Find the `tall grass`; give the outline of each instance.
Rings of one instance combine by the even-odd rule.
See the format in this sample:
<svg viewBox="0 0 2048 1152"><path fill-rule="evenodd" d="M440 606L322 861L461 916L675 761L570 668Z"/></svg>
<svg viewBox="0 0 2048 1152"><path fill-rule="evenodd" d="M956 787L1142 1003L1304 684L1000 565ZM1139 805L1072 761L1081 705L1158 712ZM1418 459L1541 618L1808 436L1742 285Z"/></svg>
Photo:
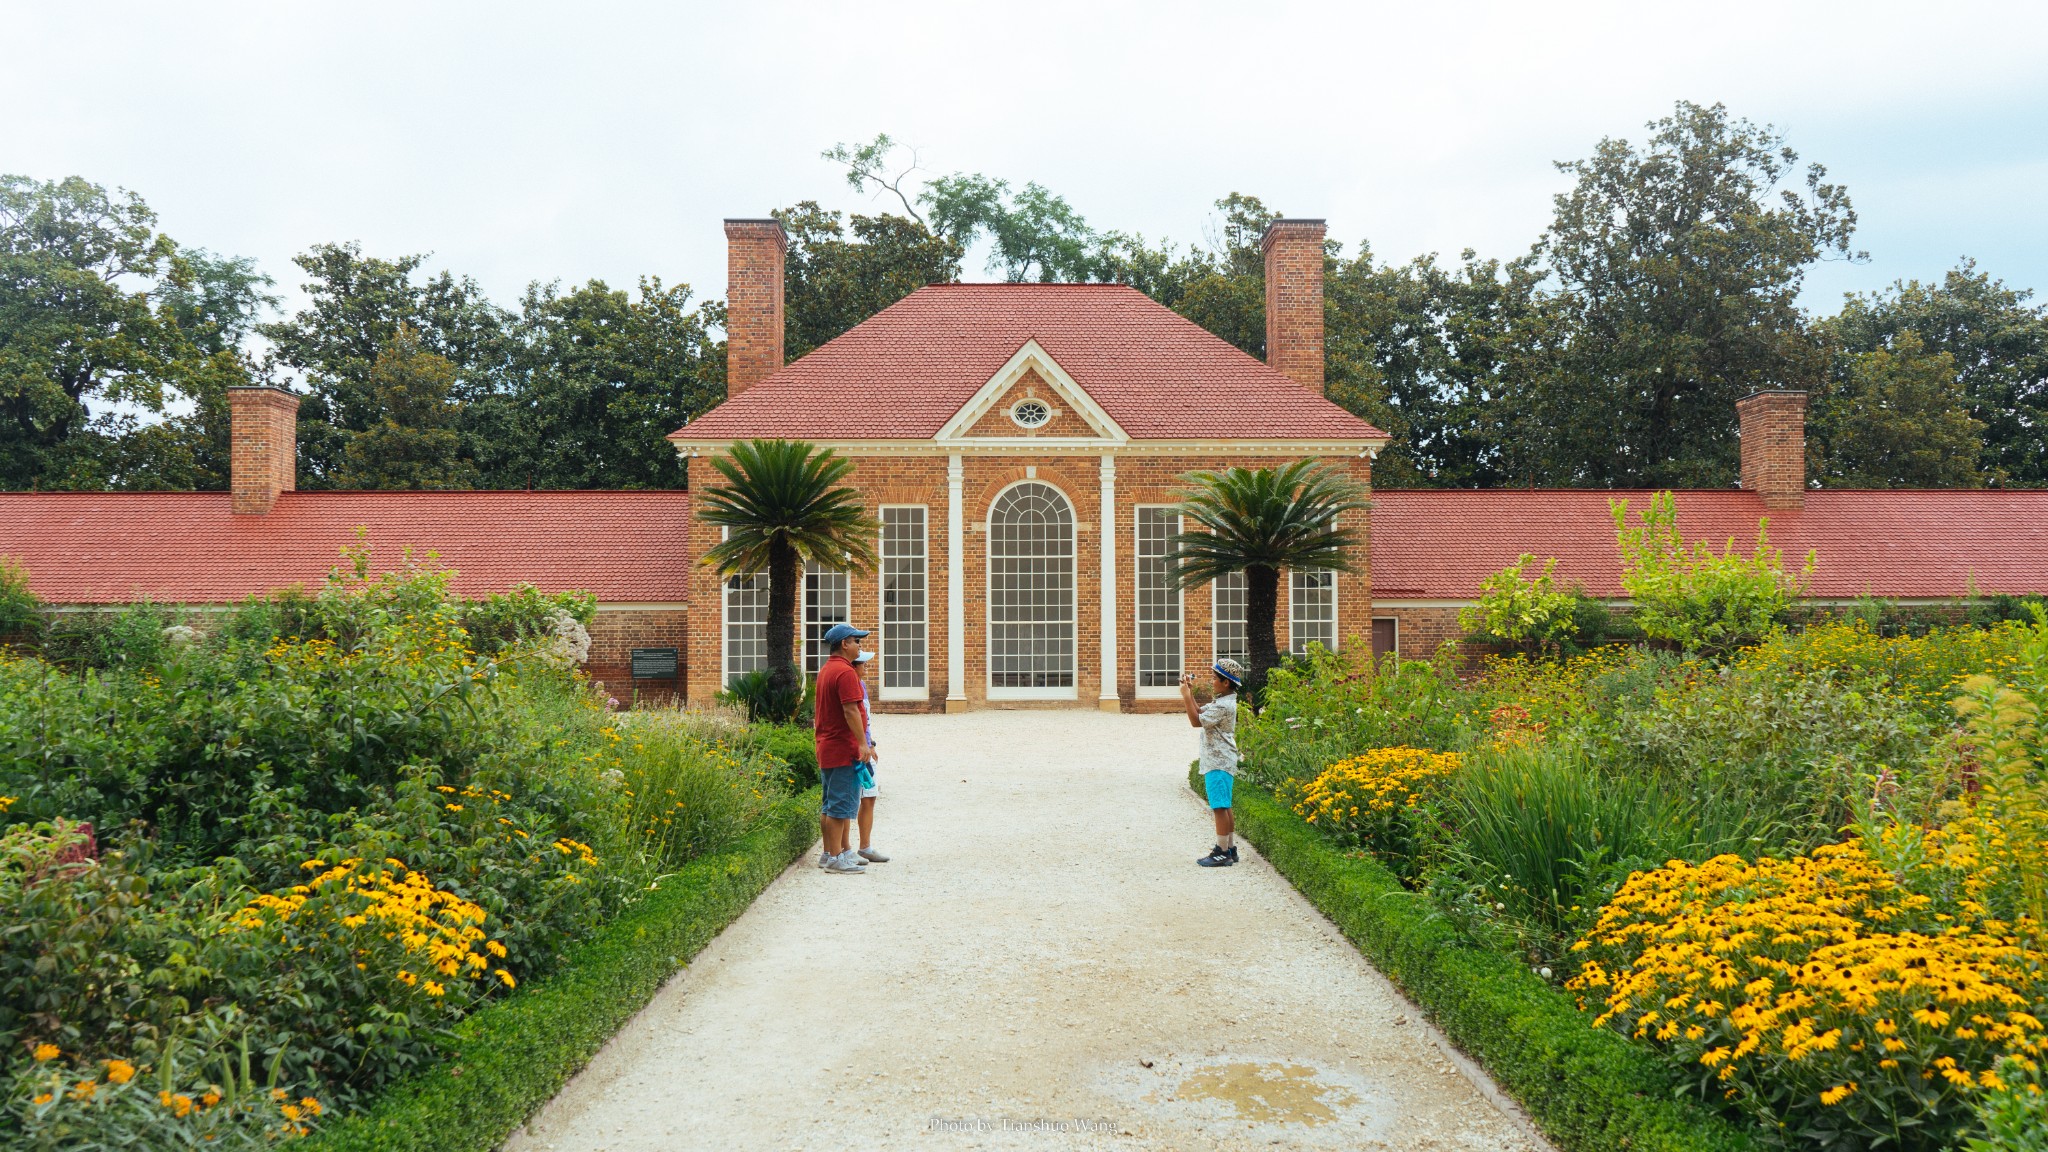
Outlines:
<svg viewBox="0 0 2048 1152"><path fill-rule="evenodd" d="M755 755L745 745L745 729L716 716L655 709L625 715L617 754L622 783L622 832L634 852L659 872L673 870L694 857L721 849L749 832L784 793L784 772L778 764Z"/></svg>

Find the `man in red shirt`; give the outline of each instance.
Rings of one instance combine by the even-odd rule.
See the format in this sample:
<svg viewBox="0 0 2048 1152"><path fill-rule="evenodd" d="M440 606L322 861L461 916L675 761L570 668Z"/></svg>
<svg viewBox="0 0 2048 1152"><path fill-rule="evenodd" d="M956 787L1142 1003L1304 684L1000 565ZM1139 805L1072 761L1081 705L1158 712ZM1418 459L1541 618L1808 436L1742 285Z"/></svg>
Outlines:
<svg viewBox="0 0 2048 1152"><path fill-rule="evenodd" d="M861 709L866 693L854 664L860 653L860 640L869 634L842 622L831 627L822 638L830 655L819 672L814 693L814 740L823 786L823 811L821 817L822 865L827 871L842 874L864 873L865 864L849 847L851 825L859 811L861 795L859 768L869 762L872 754Z"/></svg>

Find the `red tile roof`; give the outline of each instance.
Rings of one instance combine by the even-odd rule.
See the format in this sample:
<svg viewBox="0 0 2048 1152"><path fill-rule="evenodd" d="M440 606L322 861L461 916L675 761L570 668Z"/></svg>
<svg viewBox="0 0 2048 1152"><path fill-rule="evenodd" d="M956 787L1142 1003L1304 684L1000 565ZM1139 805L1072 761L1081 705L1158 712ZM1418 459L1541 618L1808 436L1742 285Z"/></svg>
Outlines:
<svg viewBox="0 0 2048 1152"><path fill-rule="evenodd" d="M1847 599L1865 594L1889 598L1947 597L1979 592L2048 592L2048 491L1821 490L1808 493L1803 510L1769 512L1769 538L1791 568L1803 563L1809 549L1816 554L1816 570L1808 595ZM1558 575L1600 596L1621 596L1618 550L1607 501L1627 497L1632 510L1647 506L1651 492L1578 490L1381 490L1373 493L1371 567L1375 599L1472 599L1484 577L1526 553L1559 559ZM1758 518L1767 514L1755 494L1731 489L1676 492L1679 529L1686 538L1723 546L1732 536L1745 555L1754 544Z"/></svg>
<svg viewBox="0 0 2048 1152"><path fill-rule="evenodd" d="M671 438L721 441L747 437L921 439L932 437L1025 343L1033 339L1134 439L1227 438L1385 440L1376 428L1126 285L949 284L922 288L692 422Z"/></svg>
<svg viewBox="0 0 2048 1152"><path fill-rule="evenodd" d="M33 591L48 603L77 604L128 602L142 596L168 603L225 603L299 583L318 586L363 525L379 571L398 566L403 548L438 553L440 564L455 570L454 590L477 596L529 582L547 590L588 590L604 602L680 602L685 600L691 561L687 548L687 494L679 491L286 492L267 516L233 515L227 493L0 493L0 554L25 564Z"/></svg>

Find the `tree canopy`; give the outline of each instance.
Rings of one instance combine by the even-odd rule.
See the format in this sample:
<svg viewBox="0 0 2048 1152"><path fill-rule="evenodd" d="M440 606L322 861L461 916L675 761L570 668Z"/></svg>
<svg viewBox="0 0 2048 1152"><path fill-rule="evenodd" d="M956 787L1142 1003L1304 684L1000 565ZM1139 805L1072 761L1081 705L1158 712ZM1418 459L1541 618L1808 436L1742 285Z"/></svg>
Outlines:
<svg viewBox="0 0 2048 1152"><path fill-rule="evenodd" d="M1738 472L1735 399L1758 387L1808 389L1814 482L1834 486L2048 485L2048 307L1964 261L1937 280L1903 280L1816 317L1798 302L1806 271L1822 260L1859 260L1850 195L1775 131L1711 106L1680 102L1638 142L1610 138L1558 168L1572 179L1540 237L1520 256L1382 260L1368 243L1326 242L1326 378L1329 397L1393 435L1374 472L1378 486L1729 486ZM353 242L318 242L295 258L306 304L284 317L254 263L174 242L139 196L74 177L50 182L0 176L0 488L223 488L227 481L226 388L268 380L300 388L300 486L670 487L685 477L664 436L724 398L723 302L649 275L630 290L536 282L509 308L454 270L429 271L425 254L372 255ZM1263 229L1281 213L1248 192L1222 196L1206 242L1186 247L1094 226L1072 202L1039 182L974 172L924 173L914 152L889 135L826 150L851 188L882 201L876 215L843 214L806 199L772 212L790 235L785 278L786 354L800 357L924 285L958 279L973 250L1004 280L1126 282L1254 357L1264 357Z"/></svg>

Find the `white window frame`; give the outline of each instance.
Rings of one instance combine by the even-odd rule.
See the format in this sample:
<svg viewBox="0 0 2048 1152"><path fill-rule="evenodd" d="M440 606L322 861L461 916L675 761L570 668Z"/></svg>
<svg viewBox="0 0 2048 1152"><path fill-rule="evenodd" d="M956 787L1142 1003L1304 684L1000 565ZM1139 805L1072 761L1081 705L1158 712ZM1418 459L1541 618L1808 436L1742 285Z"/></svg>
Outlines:
<svg viewBox="0 0 2048 1152"><path fill-rule="evenodd" d="M1340 643L1339 630L1340 613L1338 572L1333 569L1314 569L1330 575L1329 598L1329 623L1330 643L1324 647L1332 653L1338 652ZM1288 574L1288 608L1289 636L1288 653L1298 655L1305 653L1306 645L1298 642L1296 636L1298 620L1294 580L1297 570L1289 569Z"/></svg>
<svg viewBox="0 0 2048 1152"><path fill-rule="evenodd" d="M765 604L762 624L764 655L760 664L744 669L735 669L732 648L732 582L739 579L763 581L764 585L769 576L765 570L750 577L720 576L721 606L720 637L721 672L721 688L729 687L736 676L747 674L765 665ZM729 530L721 528L721 541L729 537Z"/></svg>
<svg viewBox="0 0 2048 1152"><path fill-rule="evenodd" d="M812 640L809 633L813 623L808 617L812 603L809 593L812 576L828 577L836 576L845 586L846 623L851 623L853 613L852 582L849 570L828 567L813 560L804 563L799 570L799 584L795 607L799 638L798 664L802 677L814 678L829 657L820 653L814 666L812 660ZM827 629L832 624L842 621L827 622Z"/></svg>
<svg viewBox="0 0 2048 1152"><path fill-rule="evenodd" d="M1008 483L991 497L982 524L984 540L984 684L988 700L996 701L1078 700L1080 632L1079 607L1079 529L1078 506L1065 490L1048 480L1033 476ZM994 683L994 658L995 623L993 619L993 512L1009 491L1025 484L1043 485L1067 503L1070 520L1070 587L1072 598L1072 624L1074 640L1069 671L1072 683L1065 687L1025 687L999 686Z"/></svg>
<svg viewBox="0 0 2048 1152"><path fill-rule="evenodd" d="M1211 599L1210 630L1212 663L1228 655L1245 662L1249 661L1248 637L1245 614L1246 606L1245 573L1237 572L1227 576L1235 576L1238 584L1239 616L1236 622L1244 648L1241 652L1230 654L1224 653L1220 647L1218 623L1222 618L1219 608L1220 584L1225 577L1210 582Z"/></svg>
<svg viewBox="0 0 2048 1152"><path fill-rule="evenodd" d="M875 619L882 632L882 644L877 646L879 669L876 677L878 698L887 701L926 701L930 700L931 666L930 633L932 616L931 605L930 557L931 549L930 508L923 504L884 504L877 507L878 522L890 509L916 509L920 515L923 595L924 659L923 683L915 687L888 687L887 682L889 669L886 647L889 642L886 597L886 576L878 570L876 582L877 612ZM888 558L882 551L886 537L886 528L878 536L878 555L885 566Z"/></svg>
<svg viewBox="0 0 2048 1152"><path fill-rule="evenodd" d="M1132 603L1131 666L1136 697L1142 699L1179 698L1178 673L1186 664L1186 621L1185 598L1181 589L1167 586L1175 607L1176 636L1175 683L1163 686L1145 686L1142 682L1142 627L1145 622L1140 615L1142 609L1141 566L1144 559L1141 524L1142 513L1149 509L1170 510L1174 505L1141 504L1133 506L1133 542L1131 559L1133 598ZM1169 553L1172 536L1181 532L1183 521L1181 517L1172 517L1170 522Z"/></svg>

